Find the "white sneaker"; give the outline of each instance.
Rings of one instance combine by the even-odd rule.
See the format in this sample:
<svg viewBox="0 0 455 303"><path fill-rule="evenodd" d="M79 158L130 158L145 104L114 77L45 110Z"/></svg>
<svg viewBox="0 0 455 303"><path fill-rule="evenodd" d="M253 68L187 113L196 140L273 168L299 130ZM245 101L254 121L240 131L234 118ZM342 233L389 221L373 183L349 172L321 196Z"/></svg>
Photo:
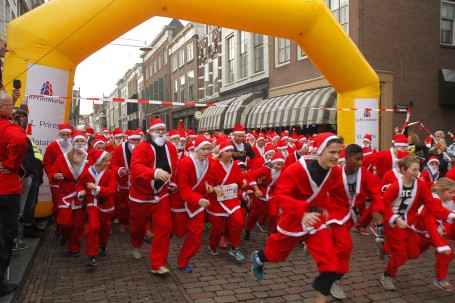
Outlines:
<svg viewBox="0 0 455 303"><path fill-rule="evenodd" d="M332 296L336 299L342 300L347 298L346 294L345 293L342 288L341 284L341 280L337 280L333 282L330 291Z"/></svg>
<svg viewBox="0 0 455 303"><path fill-rule="evenodd" d="M140 247L138 248L133 247L132 252L133 257L137 260L141 258L142 254L141 256L141 251Z"/></svg>
<svg viewBox="0 0 455 303"><path fill-rule="evenodd" d="M160 266L157 270L153 270L152 268L151 272L152 274L161 275L165 275L170 273L169 269L167 267L163 266L161 268Z"/></svg>
<svg viewBox="0 0 455 303"><path fill-rule="evenodd" d="M382 284L386 290L396 290L396 286L394 284L393 278L389 276L382 275L380 280Z"/></svg>

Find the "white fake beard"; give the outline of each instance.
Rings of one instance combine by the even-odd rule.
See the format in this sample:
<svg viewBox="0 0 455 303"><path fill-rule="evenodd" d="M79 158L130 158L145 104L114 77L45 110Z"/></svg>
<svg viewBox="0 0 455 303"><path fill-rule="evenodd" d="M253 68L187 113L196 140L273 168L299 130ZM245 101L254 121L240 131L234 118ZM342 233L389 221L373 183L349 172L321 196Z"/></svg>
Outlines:
<svg viewBox="0 0 455 303"><path fill-rule="evenodd" d="M186 142L182 142L180 141L179 143L182 148L185 148L186 146Z"/></svg>
<svg viewBox="0 0 455 303"><path fill-rule="evenodd" d="M103 136L107 139L111 138L110 137L109 134L103 134Z"/></svg>
<svg viewBox="0 0 455 303"><path fill-rule="evenodd" d="M162 146L166 143L167 139L166 139L165 135L159 134L155 132L152 132L152 137L154 141L158 146Z"/></svg>
<svg viewBox="0 0 455 303"><path fill-rule="evenodd" d="M128 146L129 150L132 152L136 146L136 144L133 144L129 143Z"/></svg>
<svg viewBox="0 0 455 303"><path fill-rule="evenodd" d="M87 145L76 145L72 148L74 148L74 150L80 151L86 153L87 147Z"/></svg>
<svg viewBox="0 0 455 303"><path fill-rule="evenodd" d="M282 151L281 152L281 153L284 157L285 158L289 157L288 156L288 151L286 150Z"/></svg>
<svg viewBox="0 0 455 303"><path fill-rule="evenodd" d="M438 167L434 168L433 167L429 167L429 169L432 175L433 173L433 175L436 174L438 171Z"/></svg>
<svg viewBox="0 0 455 303"><path fill-rule="evenodd" d="M71 145L72 141L72 139L70 138L59 138L58 140L61 145L62 146L66 148L67 148Z"/></svg>
<svg viewBox="0 0 455 303"><path fill-rule="evenodd" d="M123 142L123 140L115 140L115 143L117 146L122 144Z"/></svg>

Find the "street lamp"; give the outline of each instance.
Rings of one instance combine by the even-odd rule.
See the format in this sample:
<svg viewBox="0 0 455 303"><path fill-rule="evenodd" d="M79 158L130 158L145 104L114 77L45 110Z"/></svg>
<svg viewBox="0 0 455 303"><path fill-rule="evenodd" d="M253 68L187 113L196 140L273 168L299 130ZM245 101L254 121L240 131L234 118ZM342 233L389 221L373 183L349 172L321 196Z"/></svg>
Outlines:
<svg viewBox="0 0 455 303"><path fill-rule="evenodd" d="M110 45L120 46L135 47L139 48L140 51L147 52L153 50L153 47L146 43L148 42L144 41L144 44L140 46L136 45L126 44L114 43L110 43ZM143 41L141 40L126 38L116 38L118 39L130 41L141 42Z"/></svg>

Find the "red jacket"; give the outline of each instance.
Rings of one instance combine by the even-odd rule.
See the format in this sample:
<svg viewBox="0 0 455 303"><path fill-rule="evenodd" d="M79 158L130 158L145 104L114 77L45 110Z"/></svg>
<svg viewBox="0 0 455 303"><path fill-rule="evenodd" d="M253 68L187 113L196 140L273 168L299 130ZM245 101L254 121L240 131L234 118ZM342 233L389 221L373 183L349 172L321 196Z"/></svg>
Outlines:
<svg viewBox="0 0 455 303"><path fill-rule="evenodd" d="M434 198L425 182L417 178L414 182L414 187L411 193L411 198L408 198L409 202L405 209L404 216L404 220L408 226L412 226L420 208L423 204L432 215L439 219L447 220L450 224L455 214L446 209L441 205L440 200ZM389 186L383 196L384 212L384 221L388 223L392 227L396 226L395 220L399 217L398 210L400 206L402 198L400 197L402 189L403 189L402 178L399 178L398 180Z"/></svg>
<svg viewBox="0 0 455 303"><path fill-rule="evenodd" d="M110 167L116 176L117 184L119 188L125 190L129 190L130 185L129 182L130 165L128 164L125 149L129 148L127 146L128 141L127 141L116 147L113 153L110 163ZM126 168L127 174L121 177L119 176L119 172L120 168ZM130 163L131 165L131 158Z"/></svg>
<svg viewBox="0 0 455 303"><path fill-rule="evenodd" d="M48 145L43 156L43 168L45 172L48 177L51 187L58 187L58 186L54 180L50 177L54 163L60 156L67 152L71 150L71 146L66 149L61 146L58 141L55 141Z"/></svg>
<svg viewBox="0 0 455 303"><path fill-rule="evenodd" d="M18 174L27 149L27 137L24 129L17 125L12 123L4 117L0 117L0 161L4 169L8 170L10 173L0 173L0 195L21 194L23 189L23 185Z"/></svg>
<svg viewBox="0 0 455 303"><path fill-rule="evenodd" d="M247 177L250 186L255 185L260 189L262 193L262 197L256 197L259 199L264 201L268 201L274 194L277 182L279 178L283 173L285 169L285 165L279 172L273 172L272 163L266 164L259 168L252 171L248 173Z"/></svg>
<svg viewBox="0 0 455 303"><path fill-rule="evenodd" d="M116 187L115 185L116 181L114 173L110 169L106 169L96 175L94 171L93 166L85 170L78 180L76 189L78 193L83 190L87 191L86 192L86 207L95 207L99 208L103 212L110 212L114 210L114 199L116 191ZM97 186L96 189L91 190L87 190L86 186L88 182L92 182Z"/></svg>
<svg viewBox="0 0 455 303"><path fill-rule="evenodd" d="M138 144L134 150L131 161L130 176L131 187L130 188L130 200L140 203L158 203L161 199L169 194L168 188L169 184L176 184L175 179L175 174L178 162L178 155L175 147L171 142L166 142L165 147L170 169L171 179L169 183L166 183L157 190L154 187L157 172L155 154L156 154L155 149L151 143L145 141Z"/></svg>

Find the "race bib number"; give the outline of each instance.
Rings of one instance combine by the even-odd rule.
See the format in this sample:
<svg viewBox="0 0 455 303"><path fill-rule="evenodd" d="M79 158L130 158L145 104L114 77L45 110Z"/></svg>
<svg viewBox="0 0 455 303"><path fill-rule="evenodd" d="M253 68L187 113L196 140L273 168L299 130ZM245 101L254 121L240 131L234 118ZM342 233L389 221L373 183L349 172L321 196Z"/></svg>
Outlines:
<svg viewBox="0 0 455 303"><path fill-rule="evenodd" d="M236 198L238 198L238 194L237 196L238 190L238 185L236 184L230 184L228 185L223 185L217 186L223 191L224 195L222 196L217 196L217 201L221 202L224 201Z"/></svg>

